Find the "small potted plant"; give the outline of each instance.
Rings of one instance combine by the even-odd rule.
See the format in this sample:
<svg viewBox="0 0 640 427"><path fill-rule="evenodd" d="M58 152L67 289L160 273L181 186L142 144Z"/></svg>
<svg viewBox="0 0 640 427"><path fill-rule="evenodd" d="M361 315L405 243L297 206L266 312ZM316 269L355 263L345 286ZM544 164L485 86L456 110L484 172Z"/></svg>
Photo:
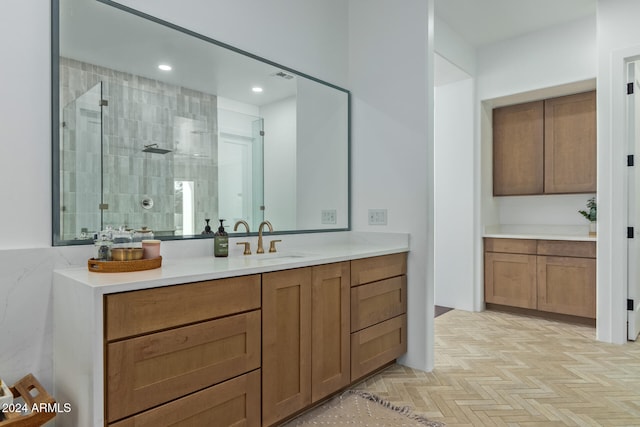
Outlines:
<svg viewBox="0 0 640 427"><path fill-rule="evenodd" d="M589 234L594 236L596 234L597 226L597 205L595 196L588 200L586 206L587 210L579 210L578 212L586 218L589 222Z"/></svg>

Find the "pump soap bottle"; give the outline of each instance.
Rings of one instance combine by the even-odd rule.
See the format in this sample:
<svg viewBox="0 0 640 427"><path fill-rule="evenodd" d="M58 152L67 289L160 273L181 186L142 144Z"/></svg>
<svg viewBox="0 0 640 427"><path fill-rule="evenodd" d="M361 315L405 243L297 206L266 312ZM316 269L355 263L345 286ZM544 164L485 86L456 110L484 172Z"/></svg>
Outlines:
<svg viewBox="0 0 640 427"><path fill-rule="evenodd" d="M220 220L220 225L217 231L214 236L214 257L228 257L228 233L224 229L224 224L223 226L224 218Z"/></svg>

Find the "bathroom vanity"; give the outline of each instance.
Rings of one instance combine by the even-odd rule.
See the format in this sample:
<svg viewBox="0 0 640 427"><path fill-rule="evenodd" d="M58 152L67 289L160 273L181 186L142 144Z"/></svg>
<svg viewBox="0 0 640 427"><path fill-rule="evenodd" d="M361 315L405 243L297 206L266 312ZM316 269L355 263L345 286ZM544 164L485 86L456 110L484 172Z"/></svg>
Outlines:
<svg viewBox="0 0 640 427"><path fill-rule="evenodd" d="M388 364L407 351L406 278L408 240L405 234L399 239L344 238L327 245L315 245L307 251L285 251L281 253L245 256L235 255L225 259L207 257L179 260L165 259L161 269L130 273L92 273L84 267L56 271L54 279L54 380L56 401L70 403L73 411L58 416L57 426L164 426L188 419L199 425L231 425L239 421L251 426L274 426Z"/></svg>

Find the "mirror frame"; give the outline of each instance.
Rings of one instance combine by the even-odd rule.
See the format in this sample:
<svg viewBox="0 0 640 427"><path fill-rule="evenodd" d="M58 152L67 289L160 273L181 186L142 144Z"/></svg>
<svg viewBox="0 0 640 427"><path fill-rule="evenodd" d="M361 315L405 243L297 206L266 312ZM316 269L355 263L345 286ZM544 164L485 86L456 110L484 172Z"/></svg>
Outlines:
<svg viewBox="0 0 640 427"><path fill-rule="evenodd" d="M62 240L60 238L60 132L60 74L59 70L60 40L60 0L51 0L51 96L52 168L52 246L88 245L93 244L92 239ZM269 60L177 25L129 7L111 0L86 0L99 2L196 38L269 65L274 66L315 82L345 93L347 98L347 228L330 228L302 230L275 230L271 234L278 235L312 233L321 233L351 230L352 203L351 194L351 95L350 91L330 83ZM162 240L182 240L209 239L213 238L213 234L208 235L162 236L156 238ZM229 236L256 236L258 232L229 232Z"/></svg>

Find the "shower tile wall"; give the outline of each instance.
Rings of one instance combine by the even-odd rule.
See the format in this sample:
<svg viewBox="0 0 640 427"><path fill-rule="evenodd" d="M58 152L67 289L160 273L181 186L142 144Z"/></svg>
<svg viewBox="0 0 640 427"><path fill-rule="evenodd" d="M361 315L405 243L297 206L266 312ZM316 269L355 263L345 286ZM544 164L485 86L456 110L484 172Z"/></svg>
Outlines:
<svg viewBox="0 0 640 427"><path fill-rule="evenodd" d="M102 82L102 99L108 100L108 106L102 108L103 156L103 202L108 204L108 209L104 211L103 226L125 226L136 229L145 226L159 234L182 234L183 213L180 194L176 195L176 181L193 181L195 197L193 217L196 235L204 228L205 218L217 218L218 207L217 132L216 96L66 58L60 58L61 110L85 95L95 85ZM69 193L62 216L64 234L60 237L66 240L76 238L84 227L90 232L94 232L100 215L96 201L99 201L100 174L99 157L93 148L93 157L85 152L90 150L81 146L90 140L74 128L69 143L62 147L61 158L77 160L63 162L63 189ZM171 150L168 154L145 153L141 150L148 144L156 144L160 148ZM152 209L143 209L141 201L147 197L154 199Z"/></svg>

